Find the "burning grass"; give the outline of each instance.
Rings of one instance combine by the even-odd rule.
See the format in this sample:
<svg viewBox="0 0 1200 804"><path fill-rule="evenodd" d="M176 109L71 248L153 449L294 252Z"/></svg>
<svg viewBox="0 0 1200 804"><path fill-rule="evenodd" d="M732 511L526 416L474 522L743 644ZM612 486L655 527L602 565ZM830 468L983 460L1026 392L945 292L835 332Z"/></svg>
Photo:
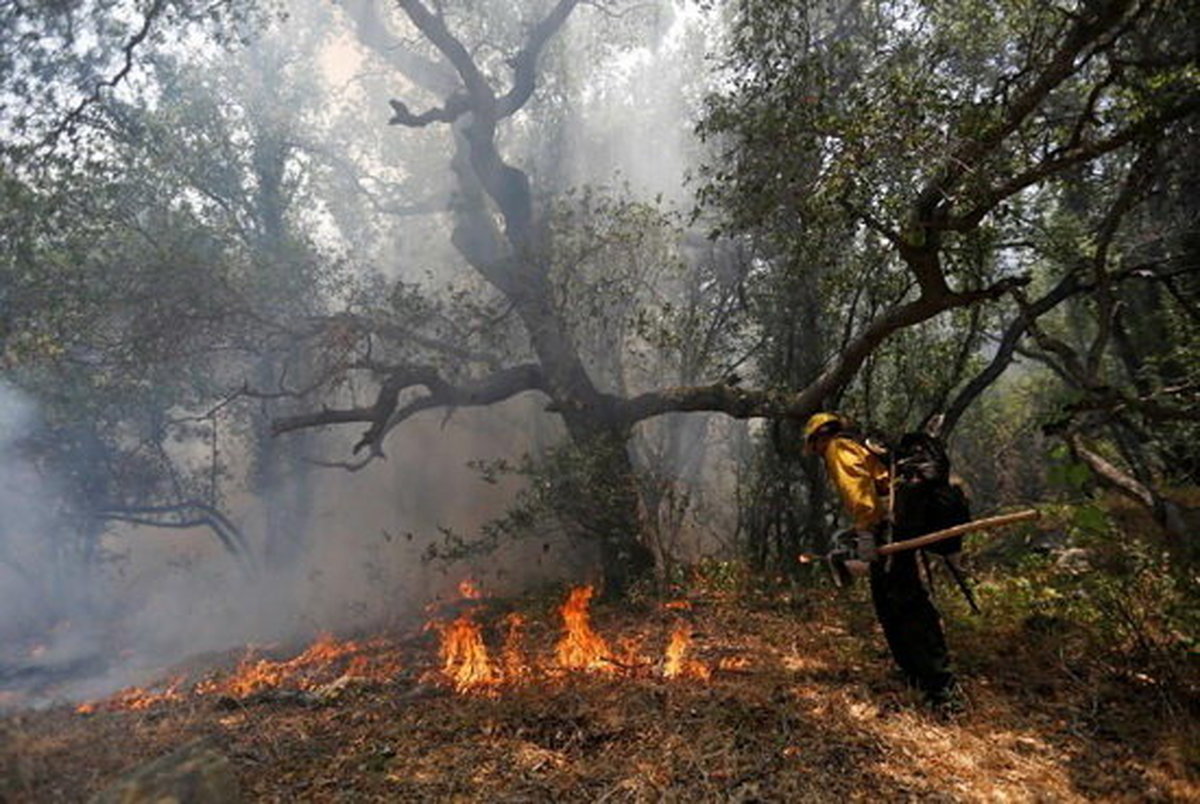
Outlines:
<svg viewBox="0 0 1200 804"><path fill-rule="evenodd" d="M100 710L85 718L65 708L7 720L8 748L0 757L14 766L0 797L15 801L82 800L129 767L199 736L212 736L233 762L248 798L267 800L637 801L655 799L827 801L833 799L981 801L1194 800L1200 789L1187 719L1164 717L1155 697L1098 677L1079 685L1039 646L984 645L951 630L971 701L963 715L947 721L928 714L894 677L863 601L818 600L803 608L728 601L659 609L651 614L575 607L571 618L551 609L495 614L479 599L436 620L448 627L468 617L468 639L486 647L487 686L458 689L459 672L470 654L447 653L444 627L359 645L322 665L293 658L273 660L317 684L346 674L356 658L397 661L394 674L343 687L341 694L299 707L279 700L216 706L221 698L190 693L140 709ZM612 660L562 667L560 646L588 631L606 647L598 654ZM1102 724L1095 719L1097 702L1108 710Z"/></svg>

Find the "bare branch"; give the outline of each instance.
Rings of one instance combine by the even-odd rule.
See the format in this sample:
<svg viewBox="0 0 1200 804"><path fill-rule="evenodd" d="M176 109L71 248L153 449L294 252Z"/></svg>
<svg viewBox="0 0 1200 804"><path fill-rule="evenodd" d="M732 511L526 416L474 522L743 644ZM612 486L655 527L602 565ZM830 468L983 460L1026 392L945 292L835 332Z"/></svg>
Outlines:
<svg viewBox="0 0 1200 804"><path fill-rule="evenodd" d="M554 8L531 31L526 45L510 62L513 69L513 85L509 92L501 98L497 110L497 117L509 117L524 106L533 93L536 83L536 66L539 55L547 42L561 27L573 10L578 4L580 0L560 0Z"/></svg>
<svg viewBox="0 0 1200 804"><path fill-rule="evenodd" d="M1139 139L1156 133L1169 124L1200 112L1200 97L1193 97L1160 113L1146 118L1104 139L1083 143L1058 155L1049 158L985 191L972 209L961 215L953 216L933 225L938 228L950 231L970 231L1001 202L1024 189L1062 172L1068 168L1091 160L1120 148Z"/></svg>
<svg viewBox="0 0 1200 804"><path fill-rule="evenodd" d="M163 11L167 0L155 0L147 11L141 26L126 43L122 48L123 62L118 71L109 78L100 80L93 89L92 93L85 97L42 139L41 147L51 147L56 144L60 137L74 126L89 107L101 101L104 90L113 88L123 81L132 69L134 51L148 36L154 23Z"/></svg>
<svg viewBox="0 0 1200 804"><path fill-rule="evenodd" d="M917 220L923 225L933 225L939 208L966 175L976 167L982 159L999 147L1007 137L1017 130L1055 88L1081 68L1087 59L1079 59L1080 55L1126 18L1133 0L1109 0L1084 5L1061 40L1061 44L1044 65L1031 84L1010 102L1002 118L979 135L966 140L953 150L937 173L920 192L916 204Z"/></svg>
<svg viewBox="0 0 1200 804"><path fill-rule="evenodd" d="M93 515L98 519L154 527L181 529L196 527L208 527L229 553L234 556L246 570L253 571L255 563L253 554L245 537L237 526L216 508L204 502L190 500L178 503L154 506L115 506L97 510Z"/></svg>

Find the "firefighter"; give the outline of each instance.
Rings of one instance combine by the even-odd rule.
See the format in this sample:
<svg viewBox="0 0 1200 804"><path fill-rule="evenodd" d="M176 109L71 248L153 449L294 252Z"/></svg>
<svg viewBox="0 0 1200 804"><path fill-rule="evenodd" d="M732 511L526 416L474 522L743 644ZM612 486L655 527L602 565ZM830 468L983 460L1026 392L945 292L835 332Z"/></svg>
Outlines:
<svg viewBox="0 0 1200 804"><path fill-rule="evenodd" d="M932 604L919 574L916 551L901 552L881 560L875 553L877 545L890 540L889 503L890 472L881 451L873 449L846 418L834 413L817 413L809 419L804 430L805 451L822 457L828 474L851 520L856 558L868 563L873 604L890 650L909 684L919 689L930 703L939 707L951 705L955 700L955 684L939 614Z"/></svg>

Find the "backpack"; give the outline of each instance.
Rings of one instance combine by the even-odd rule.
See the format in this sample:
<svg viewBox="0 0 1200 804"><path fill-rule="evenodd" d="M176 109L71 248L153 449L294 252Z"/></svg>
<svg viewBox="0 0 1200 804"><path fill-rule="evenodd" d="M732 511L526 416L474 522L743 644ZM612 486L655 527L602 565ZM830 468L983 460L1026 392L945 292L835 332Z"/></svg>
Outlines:
<svg viewBox="0 0 1200 804"><path fill-rule="evenodd" d="M902 541L962 524L970 520L969 502L961 486L952 481L948 454L939 439L923 431L904 434L891 450L890 458L894 474L894 515L893 540ZM943 555L951 555L962 551L962 537L955 537L926 547L927 551Z"/></svg>

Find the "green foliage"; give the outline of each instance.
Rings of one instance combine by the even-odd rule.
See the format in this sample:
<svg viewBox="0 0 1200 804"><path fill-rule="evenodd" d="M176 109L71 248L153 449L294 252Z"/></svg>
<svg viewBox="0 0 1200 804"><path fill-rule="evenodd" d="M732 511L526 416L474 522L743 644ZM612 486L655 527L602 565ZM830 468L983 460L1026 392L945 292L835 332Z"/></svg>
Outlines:
<svg viewBox="0 0 1200 804"><path fill-rule="evenodd" d="M1189 688L1200 682L1197 663L1200 658L1200 585L1194 571L1172 566L1162 550L1141 534L1120 528L1105 505L1088 503L1048 508L1042 527L1056 527L1066 534L1067 547L1055 553L1037 554L1024 550L1012 564L985 567L977 591L986 614L982 619L966 615L956 601L952 606L955 629L976 632L993 640L1001 637L1057 645L1057 652L1069 665L1146 681L1171 699L1185 700Z"/></svg>
<svg viewBox="0 0 1200 804"><path fill-rule="evenodd" d="M629 468L624 443L598 439L585 443L568 442L552 447L539 457L527 454L515 463L502 459L486 461L474 460L467 464L478 471L481 481L494 484L506 480L516 480L521 484L513 502L504 514L484 524L479 534L463 535L443 528L441 542L430 545L424 555L426 561L450 562L487 555L508 542L519 540L581 540L603 549L637 538L637 522L628 518L631 500L636 501L635 476Z"/></svg>

